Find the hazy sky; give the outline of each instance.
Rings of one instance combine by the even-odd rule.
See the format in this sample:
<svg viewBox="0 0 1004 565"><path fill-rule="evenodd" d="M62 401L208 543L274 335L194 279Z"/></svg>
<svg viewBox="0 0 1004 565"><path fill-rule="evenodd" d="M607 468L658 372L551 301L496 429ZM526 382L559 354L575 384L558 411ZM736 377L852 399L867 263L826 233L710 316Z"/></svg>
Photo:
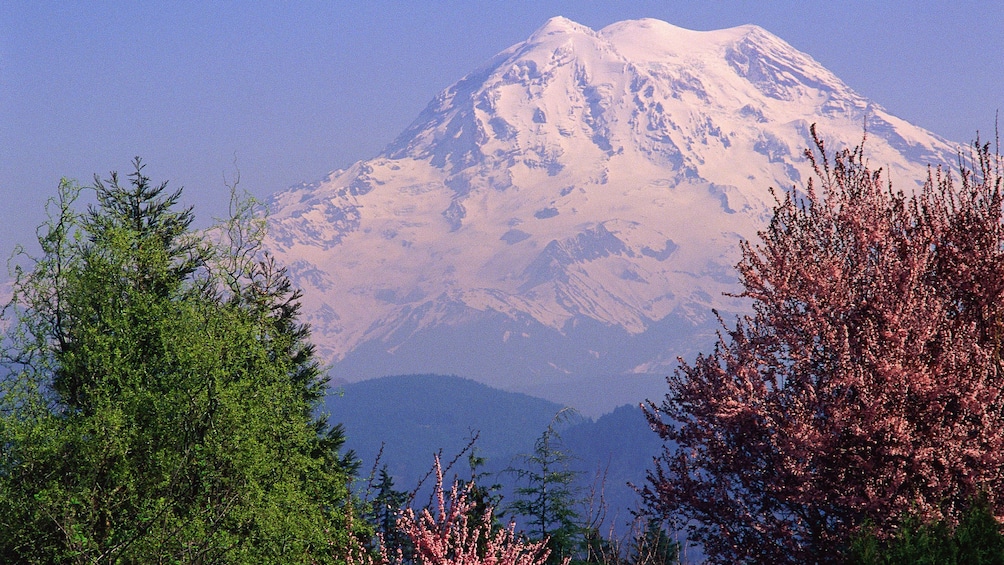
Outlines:
<svg viewBox="0 0 1004 565"><path fill-rule="evenodd" d="M596 29L621 20L652 16L685 28L707 30L754 22L815 58L860 93L903 118L954 141L967 142L979 130L992 139L996 111L1004 106L1004 2L789 2L661 1L604 2L543 0L530 1L188 2L50 2L7 0L0 3L0 254L6 256L16 242L30 242L43 215L43 205L63 176L90 183L94 173L128 172L133 156L143 156L152 178L185 187L185 202L194 204L201 225L226 211L225 175L233 175L235 158L244 188L261 197L298 182L318 180L331 170L374 156L413 120L434 95L501 50L524 39L553 15L562 15Z"/></svg>

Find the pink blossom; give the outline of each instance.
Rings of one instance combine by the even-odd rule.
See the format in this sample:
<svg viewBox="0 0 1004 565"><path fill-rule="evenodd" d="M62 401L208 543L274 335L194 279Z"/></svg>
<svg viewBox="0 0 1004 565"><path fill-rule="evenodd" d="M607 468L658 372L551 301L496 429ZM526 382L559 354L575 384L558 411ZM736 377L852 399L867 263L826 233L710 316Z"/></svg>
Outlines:
<svg viewBox="0 0 1004 565"><path fill-rule="evenodd" d="M495 527L494 510L490 505L480 517L475 517L475 506L469 499L472 483L461 489L455 481L448 495L444 492L442 470L437 456L435 464L437 482L434 491L435 509L417 512L410 508L404 510L397 523L398 529L407 535L414 549L413 559L420 565L543 565L549 555L545 540L534 542L525 541L516 532L514 522L502 528ZM381 551L382 565L400 564L405 562L404 555L389 555ZM357 553L348 560L351 565L372 565L372 558ZM568 565L567 558L562 565Z"/></svg>
<svg viewBox="0 0 1004 565"><path fill-rule="evenodd" d="M792 189L779 198L773 220L756 243L744 243L738 272L754 312L723 332L713 352L681 366L668 380L669 392L663 403L644 406L652 426L667 443L643 493L651 509L677 520L715 563L836 563L848 538L868 519L882 532L891 532L904 512L918 512L923 518L955 520L960 502L983 493L998 517L1004 515L1004 380L1000 356L1004 345L1004 237L1000 157L976 143L969 167L961 167L959 179L935 169L916 195L895 190L863 160L862 148L841 151L829 159L819 138L816 152L806 152L816 175L803 196Z"/></svg>

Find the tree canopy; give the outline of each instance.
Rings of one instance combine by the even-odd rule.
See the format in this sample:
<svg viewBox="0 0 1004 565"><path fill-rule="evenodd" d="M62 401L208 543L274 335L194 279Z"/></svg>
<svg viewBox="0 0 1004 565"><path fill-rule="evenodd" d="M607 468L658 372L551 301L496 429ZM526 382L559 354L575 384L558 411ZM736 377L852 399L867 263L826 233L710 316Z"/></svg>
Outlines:
<svg viewBox="0 0 1004 565"><path fill-rule="evenodd" d="M50 222L38 230L41 254L16 271L12 299L6 310L5 373L0 394L0 555L25 563L102 563L157 562L199 563L340 562L351 541L353 503L347 487L354 467L350 457L340 454L342 435L314 413L326 385L303 324L298 321L299 297L286 275L260 248L261 225L250 202L235 201L234 216L209 234L192 230L192 210L178 206L181 191L167 192L167 184L152 185L139 160L124 184L114 172L106 182L95 177L96 202L81 213L74 207L80 186L65 180L50 205Z"/></svg>
<svg viewBox="0 0 1004 565"><path fill-rule="evenodd" d="M956 520L966 501L983 494L994 516L1004 515L1004 376L1000 350L1004 337L1004 240L1001 157L977 142L961 159L957 176L936 168L918 192L896 190L866 162L861 146L828 154L813 128L817 148L806 153L815 175L803 192L793 188L779 197L772 221L755 243L744 243L737 271L754 312L723 333L714 351L682 365L668 380L669 392L661 404L647 404L648 419L666 446L643 491L650 509L677 521L716 563L838 563L852 533L867 520L880 532L890 532L908 511L925 520Z"/></svg>

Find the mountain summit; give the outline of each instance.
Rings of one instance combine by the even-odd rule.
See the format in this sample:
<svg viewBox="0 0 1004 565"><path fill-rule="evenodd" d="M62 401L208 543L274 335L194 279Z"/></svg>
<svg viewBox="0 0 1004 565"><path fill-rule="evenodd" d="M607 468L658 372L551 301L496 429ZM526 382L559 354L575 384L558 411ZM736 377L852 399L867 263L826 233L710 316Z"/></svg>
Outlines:
<svg viewBox="0 0 1004 565"><path fill-rule="evenodd" d="M271 202L269 246L305 290L305 308L315 341L338 377L351 381L397 373L453 373L501 387L575 403L593 412L657 393L651 384L672 370L677 358L709 345L717 328L713 307L727 318L745 305L722 294L735 290L739 240L753 238L770 218L773 201L768 188L802 186L807 167L801 154L811 143L809 128L815 122L831 147L858 144L867 129L867 155L900 188L910 190L931 164L950 162L957 153L951 144L892 115L856 93L807 55L755 25L700 33L651 19L620 22L596 31L559 16L439 94L408 129L375 158L329 174L323 181L282 190Z"/></svg>

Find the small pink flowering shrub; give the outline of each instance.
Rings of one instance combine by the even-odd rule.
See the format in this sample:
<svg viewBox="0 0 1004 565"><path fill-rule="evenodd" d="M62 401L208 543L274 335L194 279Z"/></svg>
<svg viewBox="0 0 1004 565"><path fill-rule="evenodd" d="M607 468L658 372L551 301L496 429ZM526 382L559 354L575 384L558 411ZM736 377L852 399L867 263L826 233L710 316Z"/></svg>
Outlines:
<svg viewBox="0 0 1004 565"><path fill-rule="evenodd" d="M546 540L534 543L522 540L516 533L514 522L503 528L495 528L493 510L490 506L479 519L472 518L474 506L469 500L470 486L461 489L455 482L448 494L444 492L442 472L437 458L436 463L437 482L433 493L436 504L435 515L427 508L418 513L410 508L406 509L398 521L398 528L408 536L414 548L414 560L421 565L542 565L550 553L546 546ZM402 556L397 556L397 560L401 561Z"/></svg>
<svg viewBox="0 0 1004 565"><path fill-rule="evenodd" d="M455 482L449 492L444 491L442 470L437 456L435 467L437 481L433 493L436 504L434 512L427 509L417 512L411 508L404 509L397 522L397 529L408 537L413 550L410 556L399 551L397 555L389 555L385 548L381 547L379 560L360 545L347 555L347 565L403 565L410 562L419 565L544 565L550 553L546 546L547 540L528 542L516 533L514 522L503 528L495 527L494 510L490 505L480 517L476 517L475 506L470 499L471 483L462 488ZM568 565L567 559L562 565Z"/></svg>

